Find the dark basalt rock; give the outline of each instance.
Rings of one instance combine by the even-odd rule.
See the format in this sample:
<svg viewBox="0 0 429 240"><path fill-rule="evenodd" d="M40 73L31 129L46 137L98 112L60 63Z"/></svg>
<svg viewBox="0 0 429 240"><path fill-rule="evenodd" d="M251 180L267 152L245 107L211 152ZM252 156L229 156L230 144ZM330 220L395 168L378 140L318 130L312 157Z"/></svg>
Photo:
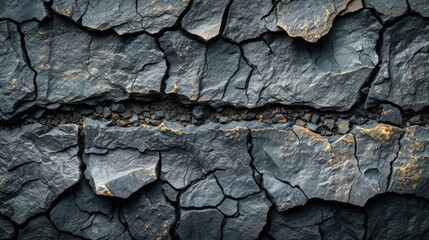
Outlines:
<svg viewBox="0 0 429 240"><path fill-rule="evenodd" d="M429 17L429 2L426 0L408 0L409 5L412 10L417 12L423 16L424 17Z"/></svg>
<svg viewBox="0 0 429 240"><path fill-rule="evenodd" d="M161 80L165 75L166 65L162 52L158 50L157 44L154 38L144 34L129 38L125 38L112 35L100 36L93 36L79 29L74 25L56 16L53 21L41 24L32 22L26 23L22 27L30 60L37 73L36 82L38 90L37 104L41 105L84 102L93 103L104 99L119 101L134 95L142 96L149 95L152 91L160 92Z"/></svg>
<svg viewBox="0 0 429 240"><path fill-rule="evenodd" d="M181 194L180 199L180 207L197 207L199 208L204 207L212 207L216 206L223 201L224 197L222 190L218 184L216 179L213 175L209 175L207 178L199 181Z"/></svg>
<svg viewBox="0 0 429 240"><path fill-rule="evenodd" d="M113 200L97 196L85 180L81 180L80 184L70 190L58 203L50 212L50 218L52 222L59 231L69 233L73 235L89 239L105 239L109 238L118 239L132 239L125 226L120 220L119 215L119 210L115 205Z"/></svg>
<svg viewBox="0 0 429 240"><path fill-rule="evenodd" d="M357 100L360 94L360 89L368 78L378 59L375 49L377 38L377 32L381 26L367 10L358 14L341 18L328 35L316 45L307 45L299 40L295 40L283 35L264 35L263 40L249 43L242 46L243 54L238 46L219 40L207 46L189 38L178 32L167 32L160 40L161 46L164 50L168 60L171 64L166 82L166 93L179 95L192 102L206 102L215 107L225 104L251 108L263 106L270 103L278 103L296 105L305 105L317 108L333 108L339 110L349 110Z"/></svg>
<svg viewBox="0 0 429 240"><path fill-rule="evenodd" d="M78 127L75 125L64 125L50 129L39 124L31 124L21 128L0 130L0 180L1 184L0 199L0 212L19 224L23 223L30 217L47 210L55 199L64 191L79 181L80 175L80 161L77 155L78 151Z"/></svg>
<svg viewBox="0 0 429 240"><path fill-rule="evenodd" d="M214 240L220 240L222 237L222 232L221 230L224 217L218 210L214 209L206 209L202 210L180 210L180 219L178 231L179 235L181 239L197 240L201 239Z"/></svg>
<svg viewBox="0 0 429 240"><path fill-rule="evenodd" d="M159 183L158 183L137 193L125 201L122 205L122 214L132 237L136 239L169 239L173 236L170 236L169 231L175 220L175 210L166 200Z"/></svg>
<svg viewBox="0 0 429 240"><path fill-rule="evenodd" d="M207 42L218 36L220 34L223 17L225 13L227 5L229 4L230 0L219 0L215 1L205 0L193 0L190 8L182 20L182 27L187 31L192 34L196 35L200 37Z"/></svg>
<svg viewBox="0 0 429 240"><path fill-rule="evenodd" d="M389 104L383 104L383 108L382 113L380 120L380 122L384 122L390 124L398 126L401 126L403 122L401 111L397 108L396 107Z"/></svg>
<svg viewBox="0 0 429 240"><path fill-rule="evenodd" d="M383 34L383 41L381 53L381 60L382 64L373 84L372 85L366 103L367 108L374 106L380 101L384 101L391 102L399 106L403 109L411 109L417 111L429 105L429 81L427 77L427 73L429 69L427 62L429 58L429 22L419 17L407 17L387 29Z"/></svg>
<svg viewBox="0 0 429 240"><path fill-rule="evenodd" d="M51 223L45 216L40 216L34 219L33 219L29 222L27 226L20 230L19 233L18 239L32 240L33 239L45 239L52 240L63 239L65 238L60 238L60 234Z"/></svg>
<svg viewBox="0 0 429 240"><path fill-rule="evenodd" d="M368 8L372 8L376 10L380 15L379 15L383 22L388 21L398 17L404 15L408 10L407 0L394 0L390 1L374 0L365 0L365 3Z"/></svg>
<svg viewBox="0 0 429 240"><path fill-rule="evenodd" d="M40 21L44 19L48 16L48 12L45 7L43 0L11 0L9 1L5 1L0 4L0 19L10 19L14 21L21 22L29 20L36 19Z"/></svg>
<svg viewBox="0 0 429 240"><path fill-rule="evenodd" d="M427 217L429 213L429 206L426 200L400 196L384 196L369 202L365 209L367 213L367 228L366 239L427 239L429 235L428 231L429 227L429 220Z"/></svg>
<svg viewBox="0 0 429 240"><path fill-rule="evenodd" d="M15 24L10 21L0 21L0 86L0 120L7 120L12 116L19 112L26 110L31 105L30 101L34 99L36 95L35 90L35 86L33 81L34 77L34 73L26 63L25 58L20 39L21 37ZM1 8L8 4L12 4L12 1L0 4L0 19L3 12Z"/></svg>
<svg viewBox="0 0 429 240"><path fill-rule="evenodd" d="M429 128L418 126L413 126L406 128L399 144L400 148L397 158L392 164L392 177L388 191L400 193L407 193L424 197L429 199L429 190L428 186L429 178L429 171L428 167L429 161Z"/></svg>
<svg viewBox="0 0 429 240"><path fill-rule="evenodd" d="M327 1L309 0L305 1L301 0L296 1L284 0L280 0L277 6L277 25L288 33L289 36L294 37L301 37L310 42L317 42L320 38L328 33L332 26L333 21L336 16L345 9L351 0L331 0Z"/></svg>
<svg viewBox="0 0 429 240"><path fill-rule="evenodd" d="M223 32L223 36L233 41L238 42L256 38L268 31L278 31L276 24L277 20L275 14L274 7L271 0L257 0L253 1L241 0L234 0L229 8L229 12L225 28Z"/></svg>
<svg viewBox="0 0 429 240"><path fill-rule="evenodd" d="M0 239L11 239L14 235L14 227L12 223L5 217L1 215L0 216Z"/></svg>
<svg viewBox="0 0 429 240"><path fill-rule="evenodd" d="M137 1L131 2L123 0L118 1L112 0L105 1L71 0L65 0L61 1L53 1L52 9L57 13L67 17L82 24L82 26L101 31L113 28L119 35L144 31L153 34L160 32L163 28L171 27L175 24L181 14L189 4L189 0L177 0L169 1L165 0L157 1Z"/></svg>

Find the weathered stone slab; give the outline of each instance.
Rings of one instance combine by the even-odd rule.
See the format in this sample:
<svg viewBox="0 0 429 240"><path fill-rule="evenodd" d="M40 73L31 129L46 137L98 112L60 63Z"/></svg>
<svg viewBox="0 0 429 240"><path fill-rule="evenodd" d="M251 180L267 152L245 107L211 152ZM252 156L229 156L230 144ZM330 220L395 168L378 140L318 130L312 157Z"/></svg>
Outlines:
<svg viewBox="0 0 429 240"><path fill-rule="evenodd" d="M406 0L393 0L389 1L375 0L365 0L365 3L367 7L375 9L380 15L379 14L380 18L384 21L387 21L392 20L403 15L408 11L408 7L407 2Z"/></svg>
<svg viewBox="0 0 429 240"><path fill-rule="evenodd" d="M4 216L0 215L0 238L3 239L12 239L14 235L14 227L12 223L6 218Z"/></svg>
<svg viewBox="0 0 429 240"><path fill-rule="evenodd" d="M205 41L209 41L218 36L222 32L220 32L224 14L225 14L227 5L229 4L230 0L219 0L215 1L207 0L194 0L189 10L186 14L182 20L182 28L192 34L196 35L200 37Z"/></svg>
<svg viewBox="0 0 429 240"><path fill-rule="evenodd" d="M203 210L180 210L180 221L178 229L178 232L181 239L197 240L201 239L214 240L220 240L222 237L222 233L221 229L224 216L218 210L214 209L207 209Z"/></svg>
<svg viewBox="0 0 429 240"><path fill-rule="evenodd" d="M404 134L399 143L400 147L397 158L392 164L392 176L388 192L406 193L424 197L429 199L429 171L428 167L429 163L429 127L413 126L410 127L406 128Z"/></svg>
<svg viewBox="0 0 429 240"><path fill-rule="evenodd" d="M22 27L30 60L38 74L36 78L36 83L38 87L38 94L37 101L39 105L86 102L92 103L103 100L119 101L134 96L146 96L155 91L159 93L162 79L165 73L166 65L163 54L158 48L154 38L144 34L128 38L120 37L113 35L93 36L79 29L74 25L58 17L54 17L53 21L41 24L33 22L26 23Z"/></svg>
<svg viewBox="0 0 429 240"><path fill-rule="evenodd" d="M9 0L7 1L3 1L0 5L0 19L4 18L8 19L12 19L14 21L21 22L29 20L36 19L40 21L47 17L48 13L44 5L44 0Z"/></svg>
<svg viewBox="0 0 429 240"><path fill-rule="evenodd" d="M51 223L45 216L40 216L36 218L31 220L23 229L20 229L18 239L28 240L37 239L44 239L53 240L60 239L60 234Z"/></svg>
<svg viewBox="0 0 429 240"><path fill-rule="evenodd" d="M52 9L57 13L72 19L74 21L79 23L88 28L101 31L113 28L118 34L134 33L144 31L153 34L157 33L163 29L174 25L181 14L189 4L189 0L176 0L170 1L166 0L156 1L134 1L132 2L124 0L91 1L87 0L64 0L53 2Z"/></svg>
<svg viewBox="0 0 429 240"><path fill-rule="evenodd" d="M327 1L309 0L304 1L302 0L295 1L285 0L281 0L277 5L277 19L278 17L277 25L288 33L289 36L294 37L301 37L310 42L317 42L320 38L328 33L332 26L333 21L336 16L345 9L351 0L331 0Z"/></svg>
<svg viewBox="0 0 429 240"><path fill-rule="evenodd" d="M265 32L276 30L275 27L277 20L275 14L274 7L271 0L256 0L252 1L242 0L234 0L229 8L229 12L225 28L222 35L231 40L237 42L241 42L245 40L253 39L258 37Z"/></svg>
<svg viewBox="0 0 429 240"><path fill-rule="evenodd" d="M408 0L409 5L412 10L417 12L423 16L424 17L429 17L429 1L425 0Z"/></svg>
<svg viewBox="0 0 429 240"><path fill-rule="evenodd" d="M30 217L47 210L55 199L64 191L79 181L80 175L80 161L77 155L78 151L78 127L75 125L62 125L51 129L45 126L38 124L31 124L21 128L0 130L0 199L0 212L9 217L15 222L19 224L23 223Z"/></svg>
<svg viewBox="0 0 429 240"><path fill-rule="evenodd" d="M215 107L222 105L229 105L252 108L263 106L270 103L276 103L292 105L304 105L317 108L334 109L342 111L350 109L356 102L360 95L360 89L369 77L372 70L378 62L378 57L375 51L376 43L381 26L373 16L367 10L357 14L341 18L326 37L316 45L306 44L300 40L277 34L265 34L262 40L242 45L242 52L239 46L228 43L221 39L207 46L192 39L178 32L168 32L160 39L160 43L170 64L169 77L166 81L166 93L178 95L185 102L203 102L208 103Z"/></svg>
<svg viewBox="0 0 429 240"><path fill-rule="evenodd" d="M189 188L180 195L180 207L214 207L221 203L224 197L222 190L218 184L216 179L213 174L206 177L208 178L199 181L194 185Z"/></svg>
<svg viewBox="0 0 429 240"><path fill-rule="evenodd" d="M381 67L370 90L366 103L367 108L377 105L379 101L391 102L405 109L420 110L429 105L429 80L427 76L429 69L428 61L429 57L429 22L419 17L414 16L405 18L387 29L383 34L383 41L381 53Z"/></svg>
<svg viewBox="0 0 429 240"><path fill-rule="evenodd" d="M7 120L17 112L25 110L30 105L29 101L33 100L36 96L34 81L34 73L26 63L24 54L22 48L21 37L15 24L9 21L0 21L0 104L0 120ZM2 13L1 8L5 6L3 2L0 7L0 16ZM7 2L6 5L11 3Z"/></svg>
<svg viewBox="0 0 429 240"><path fill-rule="evenodd" d="M50 218L52 222L59 231L70 233L70 234L88 239L132 239L119 217L119 210L114 203L112 199L95 195L91 188L85 180L82 180L81 182L67 193L50 212Z"/></svg>
<svg viewBox="0 0 429 240"><path fill-rule="evenodd" d="M131 235L136 239L170 239L171 237L169 231L175 221L175 210L166 200L161 188L161 184L157 183L137 193L129 199L125 200L122 205L122 211L123 217L128 226Z"/></svg>

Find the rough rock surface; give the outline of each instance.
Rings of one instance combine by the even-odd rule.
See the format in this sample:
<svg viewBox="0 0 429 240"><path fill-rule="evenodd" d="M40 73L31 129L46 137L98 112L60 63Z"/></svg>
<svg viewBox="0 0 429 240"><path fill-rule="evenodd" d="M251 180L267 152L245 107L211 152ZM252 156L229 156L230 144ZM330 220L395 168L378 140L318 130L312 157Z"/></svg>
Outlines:
<svg viewBox="0 0 429 240"><path fill-rule="evenodd" d="M12 223L5 217L1 215L0 216L0 238L3 239L10 239L13 237L14 233L14 227Z"/></svg>
<svg viewBox="0 0 429 240"><path fill-rule="evenodd" d="M24 24L22 28L25 35L26 44L30 59L37 74L36 81L38 92L37 103L41 105L53 105L61 103L72 103L105 99L117 101L127 98L131 95L147 95L154 91L160 91L161 80L165 75L166 65L162 52L158 50L155 39L145 34L130 38L119 37L114 35L100 36L93 36L81 30L74 25L56 16L52 22L40 23L31 22Z"/></svg>
<svg viewBox="0 0 429 240"><path fill-rule="evenodd" d="M30 100L34 100L35 96L34 73L26 62L20 39L21 37L15 24L10 21L0 21L0 85L2 86L0 89L0 120L5 120L16 113L26 109L26 106Z"/></svg>
<svg viewBox="0 0 429 240"><path fill-rule="evenodd" d="M21 22L29 20L36 19L40 21L47 17L48 13L46 9L44 4L44 0L13 0L11 1L5 1L0 4L0 19L10 19L14 21Z"/></svg>
<svg viewBox="0 0 429 240"><path fill-rule="evenodd" d="M405 109L410 109L417 111L429 105L429 81L427 77L427 73L429 68L428 62L429 56L429 26L428 21L417 17L407 17L387 29L383 34L383 41L381 53L381 60L382 64L368 95L367 104L368 107L374 106L378 101L385 101L393 103Z"/></svg>
<svg viewBox="0 0 429 240"><path fill-rule="evenodd" d="M427 0L408 0L409 5L412 10L417 12L423 16L424 17L429 17L429 1Z"/></svg>
<svg viewBox="0 0 429 240"><path fill-rule="evenodd" d="M60 1L53 1L52 9L57 13L69 18L76 22L80 22L82 26L101 31L113 28L119 35L145 31L152 34L159 33L162 29L173 26L190 1L186 0L137 1L131 2L123 0L118 1L114 0L103 1L73 0L62 0Z"/></svg>
<svg viewBox="0 0 429 240"><path fill-rule="evenodd" d="M280 0L277 6L277 19L278 17L277 25L288 33L289 36L294 37L301 37L310 42L317 42L320 38L328 33L332 26L334 18L342 11L345 10L348 4L352 0L329 0L325 1L311 0L305 1L299 0L295 1L285 0Z"/></svg>
<svg viewBox="0 0 429 240"><path fill-rule="evenodd" d="M221 34L221 27L224 15L226 10L227 5L232 1L230 0L219 0L215 1L205 0L193 0L189 11L187 12L182 21L182 27L187 31L192 34L196 35L200 37L205 41L209 41Z"/></svg>
<svg viewBox="0 0 429 240"><path fill-rule="evenodd" d="M387 21L392 20L403 15L408 11L408 7L407 2L406 0L394 0L390 1L372 0L365 0L365 3L367 7L375 9L380 15L382 21Z"/></svg>
<svg viewBox="0 0 429 240"><path fill-rule="evenodd" d="M8 216L16 223L21 224L25 222L29 217L47 210L55 199L64 191L79 181L80 175L80 160L77 155L78 151L78 127L75 125L64 125L50 129L46 126L38 124L34 124L14 129L0 129L0 136L0 202L2 202L0 209L1 214Z"/></svg>

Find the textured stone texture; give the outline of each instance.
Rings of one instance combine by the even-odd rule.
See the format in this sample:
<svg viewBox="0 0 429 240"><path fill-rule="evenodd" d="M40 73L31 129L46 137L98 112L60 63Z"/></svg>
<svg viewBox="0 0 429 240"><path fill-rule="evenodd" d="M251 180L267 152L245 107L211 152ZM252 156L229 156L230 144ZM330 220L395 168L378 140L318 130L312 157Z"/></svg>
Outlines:
<svg viewBox="0 0 429 240"><path fill-rule="evenodd" d="M427 0L408 0L409 5L412 10L417 12L423 16L424 17L428 17L429 15L429 1Z"/></svg>
<svg viewBox="0 0 429 240"><path fill-rule="evenodd" d="M102 1L98 0L94 1L82 0L62 0L60 1L53 1L52 9L57 13L72 19L74 22L79 22L84 26L92 29L101 31L113 28L119 35L144 31L153 34L157 33L163 29L168 27L172 27L176 22L179 16L189 3L189 0L176 0L170 1L166 0L156 1L135 1L131 2L123 0L118 1L114 0Z"/></svg>
<svg viewBox="0 0 429 240"><path fill-rule="evenodd" d="M42 24L32 22L22 25L30 60L37 73L36 82L38 89L37 103L43 105L63 103L92 102L107 99L115 101L123 100L133 95L147 95L154 91L160 91L161 80L165 74L166 64L162 53L158 49L155 39L144 34L131 38L124 38L113 35L99 36L93 36L81 30L74 25L55 16L54 21Z"/></svg>
<svg viewBox="0 0 429 240"><path fill-rule="evenodd" d="M317 42L320 38L328 33L331 28L334 19L341 11L345 10L348 4L352 0L329 0L325 1L311 0L305 1L299 0L295 1L285 0L280 0L277 6L277 15L278 19L277 24L280 28L284 29L290 37L301 37L310 42Z"/></svg>
<svg viewBox="0 0 429 240"><path fill-rule="evenodd" d="M38 124L31 124L21 128L0 130L0 203L1 201L0 212L9 217L16 223L21 224L25 222L29 217L47 210L55 199L64 191L79 181L80 175L80 161L77 155L78 149L78 130L76 125L63 125L59 127L51 129L45 126Z"/></svg>
<svg viewBox="0 0 429 240"><path fill-rule="evenodd" d="M0 89L0 120L5 120L16 113L26 109L29 101L34 100L35 96L34 73L26 63L25 58L20 39L20 35L15 24L10 21L0 21L0 85L2 86ZM4 3L0 5L4 7Z"/></svg>
<svg viewBox="0 0 429 240"><path fill-rule="evenodd" d="M405 109L411 109L417 111L429 105L429 82L427 76L429 67L427 63L429 56L428 52L429 48L429 22L418 17L407 17L387 29L383 34L383 41L381 53L382 64L368 95L367 104L368 107L374 106L378 101L386 101L391 102Z"/></svg>
<svg viewBox="0 0 429 240"><path fill-rule="evenodd" d="M392 20L397 17L404 15L408 10L407 0L394 0L390 1L372 0L365 0L366 5L367 7L375 9L380 15L381 19L384 21Z"/></svg>
<svg viewBox="0 0 429 240"><path fill-rule="evenodd" d="M47 17L48 13L43 3L43 0L13 0L9 1L3 1L0 5L0 19L7 18L5 19L10 19L14 21L21 22L29 20L36 19L40 21Z"/></svg>
<svg viewBox="0 0 429 240"><path fill-rule="evenodd" d="M12 223L6 218L4 216L0 215L0 238L3 239L10 239L13 237L14 233L14 227Z"/></svg>

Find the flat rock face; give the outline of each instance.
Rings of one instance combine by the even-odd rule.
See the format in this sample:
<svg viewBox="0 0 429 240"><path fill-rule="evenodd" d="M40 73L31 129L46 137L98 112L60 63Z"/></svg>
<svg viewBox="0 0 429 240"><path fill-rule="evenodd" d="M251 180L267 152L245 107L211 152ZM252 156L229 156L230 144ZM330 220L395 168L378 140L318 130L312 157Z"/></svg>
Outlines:
<svg viewBox="0 0 429 240"><path fill-rule="evenodd" d="M221 229L222 225L223 217L222 213L215 209L207 209L203 210L182 210L180 213L180 219L178 231L179 235L181 239L197 240L201 239L216 240L220 240L222 237L222 233Z"/></svg>
<svg viewBox="0 0 429 240"><path fill-rule="evenodd" d="M52 240L59 239L60 235L60 234L51 223L45 216L40 216L36 218L31 220L28 225L19 231L19 239L22 239L29 240L37 238L38 239L47 239Z"/></svg>
<svg viewBox="0 0 429 240"><path fill-rule="evenodd" d="M107 99L117 101L125 99L132 95L147 95L154 91L160 91L160 85L166 69L166 64L162 53L158 49L155 39L144 34L131 38L124 38L112 35L102 36L93 36L79 29L74 25L55 16L54 21L42 24L31 22L22 25L30 60L37 73L36 82L38 89L37 104L42 105L61 103L72 103Z"/></svg>
<svg viewBox="0 0 429 240"><path fill-rule="evenodd" d="M82 180L79 184L71 189L67 193L50 212L50 218L52 222L59 231L70 233L72 235L89 239L104 239L108 238L121 239L132 239L125 227L119 219L119 210L111 199L98 196L93 192L91 188L85 180Z"/></svg>
<svg viewBox="0 0 429 240"><path fill-rule="evenodd" d="M215 106L226 104L254 108L270 103L295 104L311 106L317 108L334 108L340 110L350 109L357 100L360 94L360 88L368 78L378 59L375 49L377 38L377 32L381 26L369 12L365 11L358 14L339 19L337 24L325 38L315 45L308 45L299 40L295 40L283 35L265 35L262 40L242 45L242 53L238 46L219 40L207 46L189 38L178 32L167 32L160 40L161 46L164 50L168 60L171 64L169 71L169 77L166 82L166 92L183 96L193 102L205 102Z"/></svg>
<svg viewBox="0 0 429 240"><path fill-rule="evenodd" d="M385 101L393 103L407 110L410 109L417 111L429 105L429 81L427 77L427 73L429 68L428 62L429 56L428 51L429 47L429 22L418 17L407 17L387 29L383 35L383 41L381 55L381 67L370 90L366 104L368 108L375 105L380 101Z"/></svg>
<svg viewBox="0 0 429 240"><path fill-rule="evenodd" d="M278 30L276 28L276 18L274 8L271 0L257 0L253 1L241 0L234 0L230 6L227 20L225 28L222 36L236 42L241 42L245 40L253 39L258 37L265 32Z"/></svg>
<svg viewBox="0 0 429 240"><path fill-rule="evenodd" d="M429 171L428 167L429 159L429 128L418 126L411 126L406 129L400 143L400 150L397 158L392 165L393 168L391 184L388 190L392 192L403 193L407 193L424 197L429 199L428 183L429 179L428 177Z"/></svg>
<svg viewBox="0 0 429 240"><path fill-rule="evenodd" d="M408 0L409 5L412 10L417 12L423 16L424 17L428 17L429 15L429 2L426 0Z"/></svg>
<svg viewBox="0 0 429 240"><path fill-rule="evenodd" d="M170 230L174 225L176 216L175 215L175 210L166 200L159 183L157 183L149 188L144 189L125 201L122 205L122 211L123 217L128 226L131 236L136 239L171 239Z"/></svg>
<svg viewBox="0 0 429 240"><path fill-rule="evenodd" d="M200 37L205 41L209 41L214 38L221 34L221 26L226 9L227 6L230 2L230 0L219 0L215 1L207 0L194 0L189 10L184 17L182 21L182 27L187 31L192 34L196 35Z"/></svg>
<svg viewBox="0 0 429 240"><path fill-rule="evenodd" d="M119 35L144 31L153 34L157 33L163 29L168 27L172 27L176 22L178 18L190 2L187 0L181 0L141 1L137 1L131 2L123 0L118 1L114 0L102 1L76 0L65 0L61 1L53 1L52 10L59 14L70 18L76 22L81 22L82 26L101 31L113 28Z"/></svg>
<svg viewBox="0 0 429 240"><path fill-rule="evenodd" d="M301 0L292 1L288 0L280 0L277 6L277 25L288 33L289 36L294 37L301 37L310 42L317 42L320 38L328 33L332 26L333 21L336 16L347 7L348 3L352 0L330 0L326 1L310 0L307 1Z"/></svg>
<svg viewBox="0 0 429 240"><path fill-rule="evenodd" d="M380 15L381 19L384 21L393 20L393 19L403 15L408 11L408 7L407 2L406 0L394 0L390 1L374 0L365 0L365 3L367 7L375 9Z"/></svg>
<svg viewBox="0 0 429 240"><path fill-rule="evenodd" d="M20 39L20 35L17 29L17 25L10 21L0 21L0 85L2 86L0 89L0 120L5 120L14 115L15 113L26 109L29 101L34 100L35 96L34 73L30 68L25 61L25 58ZM0 19L2 12L1 8L5 6L2 2L0 9ZM9 1L5 5L10 4Z"/></svg>
<svg viewBox="0 0 429 240"><path fill-rule="evenodd" d="M22 128L0 130L0 184L1 188L0 197L1 204L0 209L1 214L6 215L18 224L22 224L30 217L47 210L55 199L64 191L79 181L80 175L80 161L77 155L78 151L78 127L75 125L64 125L50 129L39 124L26 125Z"/></svg>
<svg viewBox="0 0 429 240"><path fill-rule="evenodd" d="M12 0L10 1L4 1L0 6L0 19L10 19L14 21L21 22L29 20L36 19L40 21L44 19L44 18L48 16L48 12L45 7L43 0L20 0L16 1Z"/></svg>

